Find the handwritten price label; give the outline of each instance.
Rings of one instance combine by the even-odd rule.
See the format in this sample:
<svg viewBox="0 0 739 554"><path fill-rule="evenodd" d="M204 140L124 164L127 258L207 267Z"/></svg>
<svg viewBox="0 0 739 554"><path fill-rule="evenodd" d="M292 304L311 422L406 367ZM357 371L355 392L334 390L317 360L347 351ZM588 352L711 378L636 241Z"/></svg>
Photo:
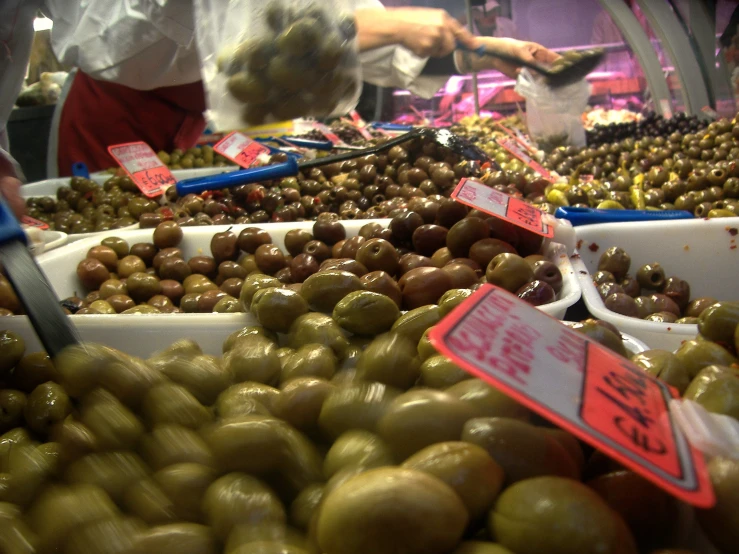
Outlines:
<svg viewBox="0 0 739 554"><path fill-rule="evenodd" d="M543 221L543 212L520 199L511 196L478 182L463 177L451 195L454 200L489 214L507 221L534 233L550 238L554 236L554 229Z"/></svg>
<svg viewBox="0 0 739 554"><path fill-rule="evenodd" d="M490 285L484 285L431 330L429 337L435 348L469 372L488 382L536 412L589 443L682 500L701 507L711 507L715 500L702 455L692 448L670 415L667 404L674 395L669 387L641 370L630 362L564 325L504 290Z"/></svg>
<svg viewBox="0 0 739 554"><path fill-rule="evenodd" d="M261 160L268 161L269 148L257 142L240 132L234 131L217 143L214 147L214 151L229 159L244 168L254 167Z"/></svg>
<svg viewBox="0 0 739 554"><path fill-rule="evenodd" d="M552 182L556 180L553 175L530 156L527 153L523 152L517 143L517 139L505 137L496 140L497 143L515 157L527 165L533 170L538 173L544 178Z"/></svg>
<svg viewBox="0 0 739 554"><path fill-rule="evenodd" d="M314 122L313 127L318 130L331 142L335 145L340 146L346 146L348 145L326 125L318 122Z"/></svg>
<svg viewBox="0 0 739 554"><path fill-rule="evenodd" d="M167 167L157 156L150 146L143 142L136 142L111 146L107 147L109 152L147 198L161 195L169 187L176 184L176 180Z"/></svg>
<svg viewBox="0 0 739 554"><path fill-rule="evenodd" d="M44 222L26 215L23 215L21 218L20 223L28 226L36 228L40 230L49 230L49 225Z"/></svg>

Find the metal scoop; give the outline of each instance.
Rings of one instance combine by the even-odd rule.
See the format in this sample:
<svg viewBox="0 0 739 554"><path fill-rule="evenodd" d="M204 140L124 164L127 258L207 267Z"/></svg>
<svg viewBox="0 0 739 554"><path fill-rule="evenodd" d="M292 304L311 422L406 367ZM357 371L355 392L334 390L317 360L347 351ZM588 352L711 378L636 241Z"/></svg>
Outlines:
<svg viewBox="0 0 739 554"><path fill-rule="evenodd" d="M228 188L250 183L281 178L296 175L299 171L365 156L380 153L417 137L429 138L438 144L445 147L462 156L465 160L476 161L483 163L491 161L487 154L469 141L445 129L417 128L409 132L374 146L335 155L322 157L311 160L300 161L290 158L287 162L266 166L247 169L216 175L182 180L177 183L176 188L179 197L190 193L198 194L208 190Z"/></svg>
<svg viewBox="0 0 739 554"><path fill-rule="evenodd" d="M564 59L550 68L524 60L519 57L500 52L482 45L477 48L469 48L458 41L456 49L484 56L492 56L510 64L529 68L545 76L550 87L556 88L568 85L583 79L599 65L603 58L605 51L601 49L594 49L577 53L577 58L573 60Z"/></svg>
<svg viewBox="0 0 739 554"><path fill-rule="evenodd" d="M79 338L75 329L59 305L59 300L45 276L35 261L27 246L27 237L5 202L0 198L0 260L10 281L26 311L27 315L47 353L52 358L65 347L79 342Z"/></svg>

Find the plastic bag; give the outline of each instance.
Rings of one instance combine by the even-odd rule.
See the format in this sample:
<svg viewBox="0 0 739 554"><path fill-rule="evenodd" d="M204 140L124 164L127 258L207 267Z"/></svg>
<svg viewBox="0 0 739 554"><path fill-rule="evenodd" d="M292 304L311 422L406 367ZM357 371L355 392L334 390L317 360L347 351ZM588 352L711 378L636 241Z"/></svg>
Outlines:
<svg viewBox="0 0 739 554"><path fill-rule="evenodd" d="M198 25L197 40L208 104L207 118L217 131L236 129L305 116L323 117L346 113L354 107L361 91L361 77L353 14L342 12L341 0L230 0L199 0L195 3Z"/></svg>
<svg viewBox="0 0 739 554"><path fill-rule="evenodd" d="M526 115L529 134L539 149L549 152L559 146L568 145L581 147L586 145L586 136L581 116L587 105L591 90L589 83L585 80L558 88L550 88L542 77L535 76L526 69L519 74L515 91L526 99Z"/></svg>

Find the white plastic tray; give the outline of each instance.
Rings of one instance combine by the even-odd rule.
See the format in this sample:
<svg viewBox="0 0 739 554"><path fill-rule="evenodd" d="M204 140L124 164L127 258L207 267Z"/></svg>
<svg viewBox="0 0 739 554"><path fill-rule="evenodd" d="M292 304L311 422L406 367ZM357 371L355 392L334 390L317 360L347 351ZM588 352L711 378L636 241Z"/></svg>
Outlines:
<svg viewBox="0 0 739 554"><path fill-rule="evenodd" d="M58 231L49 230L43 231L44 245L44 252L48 252L57 248L64 246L68 241L69 236L65 233Z"/></svg>
<svg viewBox="0 0 739 554"><path fill-rule="evenodd" d="M691 298L711 296L721 300L739 300L739 236L731 234L739 230L739 218L730 218L590 225L576 227L580 255L573 257L573 265L579 276L586 306L593 316L612 323L623 332L642 340L652 347L674 351L679 347L682 341L691 339L697 335L697 325L691 325L650 322L617 314L607 309L592 282L591 274L596 271L600 255L610 246L620 246L631 256L631 275L643 264L658 262L664 267L667 276L677 276L689 282L691 289Z"/></svg>
<svg viewBox="0 0 739 554"><path fill-rule="evenodd" d="M56 192L59 187L69 184L70 177L60 177L26 184L21 187L21 196L26 199L33 197L44 196L52 196L56 197ZM236 166L228 166L226 167L219 167L179 170L172 170L173 176L179 181L185 179L212 175L234 171L240 168ZM93 173L89 177L97 183L101 184L108 180L113 175L105 173Z"/></svg>
<svg viewBox="0 0 739 554"><path fill-rule="evenodd" d="M26 184L21 187L21 194L22 198L27 199L34 197L49 196L56 198L56 191L62 186L69 184L70 177L62 177ZM220 167L180 170L171 171L178 181L191 178L218 174L236 170L237 166L229 166L227 167ZM88 233L68 234L66 241L70 243L97 236L100 233ZM97 183L101 184L108 180L112 175L105 173L95 173L90 175L90 178ZM140 225L136 224L122 228L122 230L138 229Z"/></svg>
<svg viewBox="0 0 739 554"><path fill-rule="evenodd" d="M71 318L83 340L103 343L136 355L146 356L181 338L191 338L197 341L206 353L219 354L222 343L229 333L257 322L250 314L178 314L120 315L79 315ZM60 299L85 291L76 276L76 266L85 256L90 247L97 245L107 236L120 236L131 244L151 241L152 229L136 229L138 230L105 232L44 254L38 258L39 264ZM559 268L563 275L563 285L559 300L538 308L551 316L562 319L568 307L577 302L581 294L578 280L563 246L551 242L547 247L547 255ZM185 236L180 246L186 257L210 253L210 242L213 235L228 228L227 225L183 228ZM0 328L14 331L22 336L31 351L41 348L26 316L9 316L0 320ZM284 236L289 230L303 227L311 230L313 222L301 223L275 223L258 226L267 230L277 245L284 249ZM374 220L343 221L348 236L355 236L363 225ZM229 226L237 235L246 225ZM389 219L373 221L388 226Z"/></svg>

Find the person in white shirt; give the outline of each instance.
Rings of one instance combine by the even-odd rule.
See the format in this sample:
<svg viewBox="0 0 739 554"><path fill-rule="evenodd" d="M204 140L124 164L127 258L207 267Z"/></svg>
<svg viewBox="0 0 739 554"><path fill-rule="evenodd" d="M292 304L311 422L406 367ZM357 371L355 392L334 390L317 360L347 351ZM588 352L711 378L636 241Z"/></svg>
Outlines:
<svg viewBox="0 0 739 554"><path fill-rule="evenodd" d="M472 7L473 33L478 36L484 36L502 38L519 39L518 28L512 19L500 16L500 3L496 0L487 0L483 7ZM464 80L458 77L453 76L447 82L444 89L444 94L440 102L439 111L445 113L449 111L463 88ZM467 18L466 13L460 13L458 18L463 25L467 26Z"/></svg>
<svg viewBox="0 0 739 554"><path fill-rule="evenodd" d="M0 192L16 201L18 182L16 169L7 154L6 122L23 81L33 36L33 20L40 9L53 20L52 46L61 63L79 68L62 106L58 106L60 175L68 174L73 161L83 161L93 171L114 165L107 152L107 145L141 139L157 150L193 146L205 125L203 114L205 104L196 39L195 9L206 9L210 2L227 0L98 0L83 3L78 0L0 0L0 178ZM378 0L343 0L345 7L355 15L363 79L378 85L408 88L421 95L431 96L452 73L480 67L496 67L496 61L454 54L457 40L474 47L478 41L445 11L421 8L384 9ZM499 46L514 53L533 58L542 47L513 40ZM515 71L511 66L498 65L504 70Z"/></svg>

